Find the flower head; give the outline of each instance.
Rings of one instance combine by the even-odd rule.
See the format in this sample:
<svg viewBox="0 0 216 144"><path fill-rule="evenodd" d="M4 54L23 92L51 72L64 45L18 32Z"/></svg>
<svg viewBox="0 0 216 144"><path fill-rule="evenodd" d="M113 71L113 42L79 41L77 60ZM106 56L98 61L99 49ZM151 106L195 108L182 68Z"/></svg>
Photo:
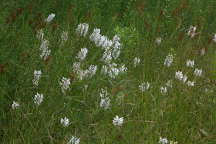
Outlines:
<svg viewBox="0 0 216 144"><path fill-rule="evenodd" d="M81 23L83 24L79 24L76 30L76 33L80 35L80 36L84 36L85 37L86 36L88 32L89 26L87 23Z"/></svg>
<svg viewBox="0 0 216 144"><path fill-rule="evenodd" d="M80 142L80 138L78 138L74 136L72 136L72 137L67 144L79 144Z"/></svg>
<svg viewBox="0 0 216 144"><path fill-rule="evenodd" d="M160 37L156 38L155 43L158 45L160 45L162 41L162 39L163 38Z"/></svg>
<svg viewBox="0 0 216 144"><path fill-rule="evenodd" d="M122 126L123 124L124 118L123 117L115 116L113 120L113 125L118 126Z"/></svg>
<svg viewBox="0 0 216 144"><path fill-rule="evenodd" d="M168 142L167 138L164 138L160 137L159 142L161 144L168 144L169 140Z"/></svg>
<svg viewBox="0 0 216 144"><path fill-rule="evenodd" d="M202 74L202 69L200 69L196 68L194 71L194 75L198 77L200 77Z"/></svg>
<svg viewBox="0 0 216 144"><path fill-rule="evenodd" d="M33 99L35 104L40 105L42 103L43 99L43 94L41 94L37 93L34 97L34 99Z"/></svg>
<svg viewBox="0 0 216 144"><path fill-rule="evenodd" d="M11 106L13 110L16 109L18 109L20 105L18 102L14 101L13 102Z"/></svg>
<svg viewBox="0 0 216 144"><path fill-rule="evenodd" d="M38 86L40 78L42 73L41 70L35 70L34 73L34 78L33 81L32 79L33 85Z"/></svg>
<svg viewBox="0 0 216 144"><path fill-rule="evenodd" d="M86 58L88 51L88 49L86 48L82 48L79 53L78 52L77 59L80 59L78 60L82 61Z"/></svg>
<svg viewBox="0 0 216 144"><path fill-rule="evenodd" d="M194 65L194 60L187 60L186 65L188 67L192 67L193 69Z"/></svg>
<svg viewBox="0 0 216 144"><path fill-rule="evenodd" d="M140 62L140 58L136 57L135 57L133 61L134 67L136 67Z"/></svg>
<svg viewBox="0 0 216 144"><path fill-rule="evenodd" d="M50 22L54 19L55 15L55 14L52 13L44 20L49 23Z"/></svg>
<svg viewBox="0 0 216 144"><path fill-rule="evenodd" d="M144 92L150 88L150 83L148 82L144 82L140 84L139 87L140 91Z"/></svg>
<svg viewBox="0 0 216 144"><path fill-rule="evenodd" d="M173 62L173 58L174 58L172 54L170 54L166 56L164 63L165 66L170 67Z"/></svg>
<svg viewBox="0 0 216 144"><path fill-rule="evenodd" d="M66 89L67 91L70 87L70 78L68 78L62 77L61 81L59 83L61 87L62 92L65 94L66 93Z"/></svg>
<svg viewBox="0 0 216 144"><path fill-rule="evenodd" d="M63 126L64 127L68 127L70 123L69 119L66 117L62 118L61 118L60 122Z"/></svg>

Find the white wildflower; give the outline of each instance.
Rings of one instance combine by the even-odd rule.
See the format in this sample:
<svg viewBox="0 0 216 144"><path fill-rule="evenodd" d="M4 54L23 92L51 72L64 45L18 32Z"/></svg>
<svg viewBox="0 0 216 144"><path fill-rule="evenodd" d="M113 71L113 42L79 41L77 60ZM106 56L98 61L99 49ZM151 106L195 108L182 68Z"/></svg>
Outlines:
<svg viewBox="0 0 216 144"><path fill-rule="evenodd" d="M181 81L183 80L184 76L182 72L181 71L177 71L175 74L175 78Z"/></svg>
<svg viewBox="0 0 216 144"><path fill-rule="evenodd" d="M88 49L86 48L82 48L78 54L77 57L80 61L82 61L86 58L88 51Z"/></svg>
<svg viewBox="0 0 216 144"><path fill-rule="evenodd" d="M173 58L174 58L172 54L170 54L166 56L164 63L165 66L170 67L173 62Z"/></svg>
<svg viewBox="0 0 216 144"><path fill-rule="evenodd" d="M13 110L18 109L20 105L18 102L14 101L13 102L11 106Z"/></svg>
<svg viewBox="0 0 216 144"><path fill-rule="evenodd" d="M42 73L41 70L35 70L34 73L34 79L32 80L33 84L33 85L38 86L39 81Z"/></svg>
<svg viewBox="0 0 216 144"><path fill-rule="evenodd" d="M194 65L194 60L187 60L186 65L188 67L192 67L193 69Z"/></svg>
<svg viewBox="0 0 216 144"><path fill-rule="evenodd" d="M168 80L166 84L164 84L168 87L172 88L173 83L172 80Z"/></svg>
<svg viewBox="0 0 216 144"><path fill-rule="evenodd" d="M89 36L91 37L89 37L92 42L96 42L99 41L100 37L101 37L100 33L100 29L96 29L98 28L94 29L92 34Z"/></svg>
<svg viewBox="0 0 216 144"><path fill-rule="evenodd" d="M115 116L113 120L113 125L116 126L122 126L123 124L124 118L123 117Z"/></svg>
<svg viewBox="0 0 216 144"><path fill-rule="evenodd" d="M34 103L38 105L40 105L42 103L43 99L43 94L41 94L37 93L34 97Z"/></svg>
<svg viewBox="0 0 216 144"><path fill-rule="evenodd" d="M84 36L85 37L86 36L88 32L89 26L87 23L81 23L83 24L79 24L76 30L77 34L81 35L79 36Z"/></svg>
<svg viewBox="0 0 216 144"><path fill-rule="evenodd" d="M144 82L140 84L139 87L140 91L144 92L150 88L150 83L148 82Z"/></svg>
<svg viewBox="0 0 216 144"><path fill-rule="evenodd" d="M44 39L44 34L43 29L41 29L37 31L37 36L36 34L37 39L42 40Z"/></svg>
<svg viewBox="0 0 216 144"><path fill-rule="evenodd" d="M194 75L198 77L200 77L202 74L202 69L200 69L196 68L194 71Z"/></svg>
<svg viewBox="0 0 216 144"><path fill-rule="evenodd" d="M193 87L195 84L195 82L193 81L187 81L187 85L191 87Z"/></svg>
<svg viewBox="0 0 216 144"><path fill-rule="evenodd" d="M162 41L162 39L163 38L160 37L156 38L155 43L158 45L160 45Z"/></svg>
<svg viewBox="0 0 216 144"><path fill-rule="evenodd" d="M72 137L67 144L79 144L80 142L80 138L78 138L74 136L72 136Z"/></svg>
<svg viewBox="0 0 216 144"><path fill-rule="evenodd" d="M44 20L49 23L50 22L54 19L55 15L55 14L52 13Z"/></svg>
<svg viewBox="0 0 216 144"><path fill-rule="evenodd" d="M42 42L40 46L40 49L42 52L40 56L42 59L46 60L50 54L51 52L52 51L48 49L49 41L47 40L42 40Z"/></svg>
<svg viewBox="0 0 216 144"><path fill-rule="evenodd" d="M89 77L93 77L96 73L97 69L97 66L93 65L90 65L88 69L88 73Z"/></svg>
<svg viewBox="0 0 216 144"><path fill-rule="evenodd" d="M110 98L108 97L104 97L106 98L101 98L100 105L100 107L105 109L105 110L109 108L110 106Z"/></svg>
<svg viewBox="0 0 216 144"><path fill-rule="evenodd" d="M196 31L197 28L194 26L190 26L190 27L187 34L189 35L187 36L190 36L192 38L197 34Z"/></svg>
<svg viewBox="0 0 216 144"><path fill-rule="evenodd" d="M168 144L169 140L168 142L167 138L164 138L160 137L159 142L161 144Z"/></svg>
<svg viewBox="0 0 216 144"><path fill-rule="evenodd" d="M70 123L69 119L66 117L63 118L62 119L61 117L60 122L63 126L64 127L68 127Z"/></svg>
<svg viewBox="0 0 216 144"><path fill-rule="evenodd" d="M81 63L79 62L75 62L74 64L73 62L72 70L73 68L73 72L78 73L81 71Z"/></svg>
<svg viewBox="0 0 216 144"><path fill-rule="evenodd" d="M160 90L162 94L166 94L167 92L167 87L161 87Z"/></svg>
<svg viewBox="0 0 216 144"><path fill-rule="evenodd" d="M135 57L133 61L134 67L136 67L140 62L140 58L136 57Z"/></svg>
<svg viewBox="0 0 216 144"><path fill-rule="evenodd" d="M68 78L62 77L61 81L59 83L61 87L62 93L64 93L65 95L66 91L70 88L70 78Z"/></svg>
<svg viewBox="0 0 216 144"><path fill-rule="evenodd" d="M184 75L182 80L184 84L186 82L188 77L186 76L188 75Z"/></svg>

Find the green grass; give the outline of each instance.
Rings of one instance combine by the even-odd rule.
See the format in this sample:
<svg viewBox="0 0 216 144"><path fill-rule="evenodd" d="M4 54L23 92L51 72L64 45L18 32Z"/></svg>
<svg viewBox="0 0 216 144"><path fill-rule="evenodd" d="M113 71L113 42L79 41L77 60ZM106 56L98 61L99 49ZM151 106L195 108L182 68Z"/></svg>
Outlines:
<svg viewBox="0 0 216 144"><path fill-rule="evenodd" d="M10 0L1 0L0 5L0 143L5 144L66 144L72 136L80 137L80 144L153 144L158 143L160 137L165 137L171 141L178 141L178 144L216 144L216 109L215 80L216 56L215 52L216 44L211 40L216 32L216 0L210 0L101 0L22 0L18 1ZM111 39L116 34L120 35L122 47L120 57L114 62L124 64L128 70L114 79L104 76L99 72L103 64L100 60L103 53L102 49L88 39L94 28L101 28L101 33ZM76 56L80 49L86 47L90 51L82 65L86 70L91 64L98 65L98 70L95 76L81 81L72 72L72 64L77 61ZM44 61L39 57L41 53L39 49L41 43L36 37L36 32L42 28L44 32L44 36L50 43L51 54L48 60ZM99 92L101 88L107 88L111 102L111 107L107 110L101 109ZM187 75L189 80L196 80L195 87L190 87L175 79L175 73L178 69ZM79 37L75 31L79 23L88 23L90 27L87 37ZM70 90L62 94L59 82L62 77L71 78ZM42 75L38 87L33 86L34 70L42 70ZM169 89L166 95L161 94L160 89L169 80L173 80L173 87ZM44 94L44 101L38 106L34 104L33 97L38 92ZM190 25L197 26L198 35L191 39L187 34ZM112 120L117 115L124 118L123 127L113 126ZM166 56L170 53L174 55L173 64L168 68L163 64ZM151 86L148 91L143 92L139 91L139 85L147 80ZM65 128L60 124L60 119L64 117L69 117L71 124ZM44 25L44 20L51 13L57 14L52 22ZM69 38L61 47L61 35L63 31L67 31ZM200 68L204 71L202 77L195 77L192 72L196 68ZM195 60L195 68L188 68L185 64L188 59ZM136 56L142 60L138 66L134 67L133 60ZM14 111L11 107L13 101L19 102L20 107ZM155 39L160 36L163 40L160 45L155 44ZM205 55L201 57L200 52L203 48L207 49ZM84 90L85 84L89 87Z"/></svg>

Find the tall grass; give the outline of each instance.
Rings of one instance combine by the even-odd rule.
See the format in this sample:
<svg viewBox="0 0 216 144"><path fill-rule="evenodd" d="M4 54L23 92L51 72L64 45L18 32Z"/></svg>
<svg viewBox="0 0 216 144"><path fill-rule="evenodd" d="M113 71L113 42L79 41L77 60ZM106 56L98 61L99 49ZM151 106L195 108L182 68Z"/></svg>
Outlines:
<svg viewBox="0 0 216 144"><path fill-rule="evenodd" d="M215 66L215 49L216 43L212 40L216 29L216 0L166 0L162 1L146 0L90 0L86 1L78 0L33 0L27 1L1 0L0 5L1 12L0 17L0 142L4 144L59 144L67 143L73 135L80 138L80 143L99 144L148 144L159 143L160 137L183 144L216 144L216 127ZM120 37L121 49L120 57L113 62L126 65L127 71L114 78L101 74L101 69L104 64L101 60L104 51L88 39L95 28L101 28L101 34L107 36L110 40L116 34ZM82 68L86 69L91 65L98 65L98 70L93 77L82 80L78 80L78 74L74 73L72 66L77 60L77 55L81 48L88 48L87 58L82 62ZM44 32L44 36L49 42L50 56L45 61L40 58L41 51L39 49L41 41L37 39L36 34L41 28ZM107 89L111 104L109 109L103 109L100 105L100 88ZM175 78L176 71L181 71L188 76L188 80L195 81L195 87L190 87ZM79 23L89 23L89 30L86 37L79 36L75 31ZM63 95L59 82L63 77L70 78L70 89ZM37 87L32 84L35 70L41 70L42 74ZM44 100L40 105L36 105L33 100L36 92L44 94ZM166 84L168 80L172 80L173 85L165 95L161 93L160 88ZM169 68L163 64L168 53L174 55L173 64ZM197 35L191 39L187 34L190 25L197 26ZM114 126L112 120L117 115L124 118L123 126ZM150 89L140 92L139 85L144 82L150 82ZM65 117L71 121L68 127L63 127L59 119ZM49 24L43 21L51 13L56 13L55 18ZM62 45L61 35L63 31L68 32L68 40ZM201 77L194 76L195 67L204 70ZM188 59L195 60L194 68L185 67ZM11 106L14 100L21 105L15 110ZM135 57L140 57L140 63L135 67L133 61ZM159 36L162 40L160 44L156 44L155 41ZM204 55L200 54L205 51Z"/></svg>

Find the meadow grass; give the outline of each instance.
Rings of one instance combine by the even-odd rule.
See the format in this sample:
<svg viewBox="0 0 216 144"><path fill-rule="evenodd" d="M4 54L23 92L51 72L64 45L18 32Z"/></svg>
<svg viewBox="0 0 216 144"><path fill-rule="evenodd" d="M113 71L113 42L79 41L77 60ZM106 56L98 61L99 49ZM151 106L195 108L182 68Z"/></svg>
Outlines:
<svg viewBox="0 0 216 144"><path fill-rule="evenodd" d="M11 0L0 0L0 7L0 139L0 143L5 144L67 144L72 136L80 138L80 144L144 144L167 143L160 141L160 137L168 139L170 144L204 144L216 144L216 109L215 80L216 56L215 52L216 44L213 39L216 32L216 0L210 0L88 0L21 0L17 1ZM111 62L118 64L124 64L127 70L114 78L100 72L105 63L101 59L105 50L88 39L95 28L100 28L100 35L104 35L111 39L115 35L120 36L121 50L120 56ZM74 72L73 64L78 61L77 55L82 48L88 48L88 54L81 64L82 69L87 69L91 65L97 65L96 75L79 80L80 72ZM40 46L43 41L37 38L38 31L43 29L44 37L49 43L50 55L44 60L40 58L41 53ZM100 106L101 99L100 95L101 89L107 90L107 96L111 101L108 109ZM75 31L80 23L87 23L89 28L86 36L81 36ZM184 82L175 77L178 70L188 77L187 81L195 81L195 86L189 86ZM69 88L63 94L60 83L62 77L69 78L70 82ZM41 70L41 75L38 86L33 85L34 70ZM113 118L117 115L124 118L122 126L113 125ZM38 93L43 94L43 101L38 105L34 103L34 96ZM197 27L196 35L192 38L187 34L191 25ZM168 54L174 56L170 66L163 65ZM150 87L146 90L140 91L140 85L149 81ZM47 24L44 20L52 13L56 14L54 19ZM187 67L185 62L190 59L195 61L194 67ZM195 68L202 69L202 76L195 76L194 72ZM63 42L61 36L63 31L68 32L68 39ZM65 117L71 122L64 127L60 120ZM140 58L140 62L135 66L134 57ZM172 80L172 87L166 86L168 80ZM12 108L13 101L17 102L19 106ZM161 87L167 87L167 92L161 92ZM161 38L161 43L155 43L156 38Z"/></svg>

